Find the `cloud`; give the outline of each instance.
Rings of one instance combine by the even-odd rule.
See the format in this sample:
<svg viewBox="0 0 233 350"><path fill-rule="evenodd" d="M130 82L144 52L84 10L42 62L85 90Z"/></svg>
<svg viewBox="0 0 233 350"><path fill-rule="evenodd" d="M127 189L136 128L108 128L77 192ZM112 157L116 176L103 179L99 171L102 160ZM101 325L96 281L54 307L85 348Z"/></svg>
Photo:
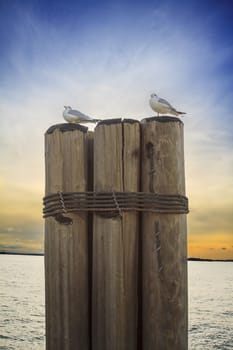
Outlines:
<svg viewBox="0 0 233 350"><path fill-rule="evenodd" d="M35 227L35 224L26 222L24 223L18 223L18 229L16 229L12 232L8 232L3 229L5 228L0 228L0 250L13 250L23 252L43 252L44 238L42 230L42 227Z"/></svg>
<svg viewBox="0 0 233 350"><path fill-rule="evenodd" d="M189 230L196 234L205 233L205 235L218 235L227 231L230 239L231 236L233 242L233 234L232 225L233 227L232 208L233 206L228 204L227 202L218 206L218 203L211 203L210 201L208 207L206 203L202 203L201 198L197 199L196 207L190 209L192 210L189 212L193 214L188 217ZM205 197L203 194L203 198Z"/></svg>
<svg viewBox="0 0 233 350"><path fill-rule="evenodd" d="M17 250L24 248L24 245L9 245L5 244L4 246L4 244L0 244L0 248L1 252L3 250L8 250L12 251Z"/></svg>

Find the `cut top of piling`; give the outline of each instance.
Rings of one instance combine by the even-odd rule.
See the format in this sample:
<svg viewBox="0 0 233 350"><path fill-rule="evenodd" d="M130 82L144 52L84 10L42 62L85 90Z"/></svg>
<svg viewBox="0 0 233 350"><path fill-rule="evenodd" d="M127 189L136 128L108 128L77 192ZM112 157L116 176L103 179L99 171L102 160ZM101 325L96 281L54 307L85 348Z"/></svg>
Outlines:
<svg viewBox="0 0 233 350"><path fill-rule="evenodd" d="M124 123L132 124L136 123L140 123L140 121L135 119L125 118L113 118L112 119L108 119L100 120L102 121L98 122L97 127L101 125L108 125Z"/></svg>
<svg viewBox="0 0 233 350"><path fill-rule="evenodd" d="M53 125L47 130L45 134L51 134L56 130L63 132L78 130L85 133L88 131L88 128L80 124L68 123L61 123L63 124L59 124Z"/></svg>
<svg viewBox="0 0 233 350"><path fill-rule="evenodd" d="M149 117L142 119L141 123L156 121L164 123L171 122L180 122L182 125L183 123L180 119L176 117L166 116L152 116L154 117Z"/></svg>
<svg viewBox="0 0 233 350"><path fill-rule="evenodd" d="M45 134L51 134L56 130L57 130L63 133L68 131L70 132L71 131L78 130L84 133L88 133L88 127L84 126L80 124L68 123L63 123L59 124L56 124L49 127ZM140 121L136 119L126 118L112 118L110 119L104 119L98 122L99 123L95 126L97 127L103 125L110 125L124 123L132 124L136 123L140 123ZM171 122L178 122L182 124L184 123L177 117L163 116L155 116L153 117L148 117L141 120L141 123L146 123L156 121L164 123Z"/></svg>

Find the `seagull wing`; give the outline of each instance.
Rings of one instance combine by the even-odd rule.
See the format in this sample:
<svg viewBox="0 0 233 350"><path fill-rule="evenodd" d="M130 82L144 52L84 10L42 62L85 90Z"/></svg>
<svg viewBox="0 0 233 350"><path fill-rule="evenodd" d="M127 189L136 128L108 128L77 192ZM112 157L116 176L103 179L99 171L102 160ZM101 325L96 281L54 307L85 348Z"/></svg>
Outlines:
<svg viewBox="0 0 233 350"><path fill-rule="evenodd" d="M159 97L158 102L164 104L168 107L172 109L174 109L174 108L167 100L160 98Z"/></svg>
<svg viewBox="0 0 233 350"><path fill-rule="evenodd" d="M68 111L68 114L76 116L80 118L88 119L89 117L77 110L74 110L72 109Z"/></svg>

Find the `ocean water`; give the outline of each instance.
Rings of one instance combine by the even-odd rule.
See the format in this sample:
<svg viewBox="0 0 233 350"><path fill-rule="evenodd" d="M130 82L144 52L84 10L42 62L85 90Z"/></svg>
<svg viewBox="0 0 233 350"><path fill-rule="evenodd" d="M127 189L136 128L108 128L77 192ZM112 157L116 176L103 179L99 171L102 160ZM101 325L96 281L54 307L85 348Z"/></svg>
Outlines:
<svg viewBox="0 0 233 350"><path fill-rule="evenodd" d="M43 257L33 256L24 256L0 255L0 349L8 350L12 349L17 350L45 350L45 343L44 275L43 268ZM189 350L210 350L214 349L227 350L233 350L233 263L228 262L188 262L189 280Z"/></svg>
<svg viewBox="0 0 233 350"><path fill-rule="evenodd" d="M233 350L233 262L188 262L189 282L189 350L210 350L214 349L225 350Z"/></svg>
<svg viewBox="0 0 233 350"><path fill-rule="evenodd" d="M40 350L45 348L45 308L44 285L44 258L41 256L0 255L0 349L8 350L12 349L17 350Z"/></svg>

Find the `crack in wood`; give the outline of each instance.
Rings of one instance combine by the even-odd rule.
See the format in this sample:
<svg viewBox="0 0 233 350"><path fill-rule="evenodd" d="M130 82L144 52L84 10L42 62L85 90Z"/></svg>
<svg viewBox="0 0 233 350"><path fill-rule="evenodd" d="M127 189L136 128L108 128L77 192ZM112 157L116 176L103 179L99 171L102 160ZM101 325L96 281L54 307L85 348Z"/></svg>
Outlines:
<svg viewBox="0 0 233 350"><path fill-rule="evenodd" d="M159 226L159 222L157 221L156 220L154 224L155 228L155 247L156 247L155 249L157 257L157 260L159 274L161 272L163 268L162 264L161 249L160 235Z"/></svg>
<svg viewBox="0 0 233 350"><path fill-rule="evenodd" d="M156 172L154 160L154 156L155 152L153 143L149 142L146 145L146 150L147 158L149 158L149 168L150 168L148 173L149 175L149 190L150 192L154 192L154 175Z"/></svg>

